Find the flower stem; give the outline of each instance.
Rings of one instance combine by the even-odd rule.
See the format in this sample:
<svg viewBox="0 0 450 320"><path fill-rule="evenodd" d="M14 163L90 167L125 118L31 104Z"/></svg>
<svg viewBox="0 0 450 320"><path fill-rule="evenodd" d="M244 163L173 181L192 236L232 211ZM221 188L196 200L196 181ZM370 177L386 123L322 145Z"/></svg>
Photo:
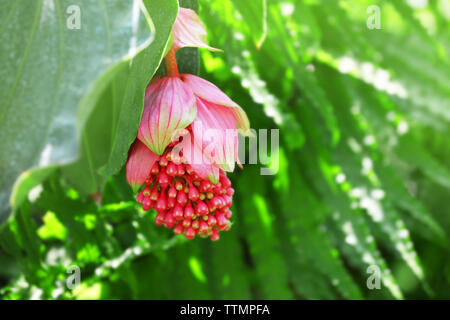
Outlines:
<svg viewBox="0 0 450 320"><path fill-rule="evenodd" d="M175 77L179 76L179 73L176 58L175 50L172 47L167 54L164 59L165 65L166 75Z"/></svg>

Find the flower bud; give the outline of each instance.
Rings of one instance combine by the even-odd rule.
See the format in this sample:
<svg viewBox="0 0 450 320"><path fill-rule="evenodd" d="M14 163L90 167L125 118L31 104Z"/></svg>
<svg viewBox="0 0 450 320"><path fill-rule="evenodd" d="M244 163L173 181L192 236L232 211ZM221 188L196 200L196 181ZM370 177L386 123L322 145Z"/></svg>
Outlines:
<svg viewBox="0 0 450 320"><path fill-rule="evenodd" d="M175 185L176 190L178 191L183 189L184 188L183 183L179 180L178 180Z"/></svg>
<svg viewBox="0 0 450 320"><path fill-rule="evenodd" d="M195 215L194 210L189 202L188 205L185 207L184 212L184 217L188 219L192 219L194 216Z"/></svg>
<svg viewBox="0 0 450 320"><path fill-rule="evenodd" d="M135 193L141 185L145 182L150 173L150 168L152 168L153 164L158 160L159 156L155 154L142 143L138 140L135 140L130 150L129 155L126 166L126 177L128 182L131 186Z"/></svg>
<svg viewBox="0 0 450 320"><path fill-rule="evenodd" d="M207 214L209 210L208 206L202 201L200 199L197 204L195 212L199 215L201 215L202 216Z"/></svg>
<svg viewBox="0 0 450 320"><path fill-rule="evenodd" d="M183 220L183 214L184 216L183 209L180 205L176 205L174 209L173 210L173 215L176 220L179 221Z"/></svg>
<svg viewBox="0 0 450 320"><path fill-rule="evenodd" d="M168 198L175 198L177 195L177 191L175 187L174 186L173 184L172 186L170 186L167 194Z"/></svg>
<svg viewBox="0 0 450 320"><path fill-rule="evenodd" d="M217 220L216 219L213 215L209 215L208 220L207 222L210 227L212 227L216 224Z"/></svg>
<svg viewBox="0 0 450 320"><path fill-rule="evenodd" d="M165 220L165 213L161 212L160 212L156 215L155 220L155 224L158 226L160 226L164 224Z"/></svg>
<svg viewBox="0 0 450 320"><path fill-rule="evenodd" d="M163 191L161 194L159 198L157 200L156 205L156 209L159 210L166 210L167 208L167 203L166 198Z"/></svg>
<svg viewBox="0 0 450 320"><path fill-rule="evenodd" d="M176 220L174 216L172 211L170 211L166 214L165 219L165 224L166 228L171 228L175 225L176 221Z"/></svg>
<svg viewBox="0 0 450 320"><path fill-rule="evenodd" d="M223 214L217 214L216 217L217 221L217 225L219 228L223 228L227 223L228 221Z"/></svg>
<svg viewBox="0 0 450 320"><path fill-rule="evenodd" d="M172 176L172 177L177 175L178 169L177 171L177 167L173 162L169 162L169 163L166 168L166 171L167 175Z"/></svg>
<svg viewBox="0 0 450 320"><path fill-rule="evenodd" d="M187 197L186 193L182 190L180 190L179 192L178 190L177 199L177 203L179 203L179 204L184 206L185 205L187 201Z"/></svg>
<svg viewBox="0 0 450 320"><path fill-rule="evenodd" d="M168 198L167 201L167 208L169 208L170 209L175 207L176 203L176 198Z"/></svg>
<svg viewBox="0 0 450 320"><path fill-rule="evenodd" d="M193 220L191 224L191 227L195 229L198 229L199 227L199 220Z"/></svg>
<svg viewBox="0 0 450 320"><path fill-rule="evenodd" d="M156 187L153 187L151 190L150 195L150 199L154 201L157 201L159 197L159 193Z"/></svg>
<svg viewBox="0 0 450 320"><path fill-rule="evenodd" d="M183 227L187 228L191 226L191 221L192 223L191 219L186 218L182 221Z"/></svg>
<svg viewBox="0 0 450 320"><path fill-rule="evenodd" d="M190 227L186 229L185 233L185 237L190 240L191 240L195 237L196 233L195 229L191 227Z"/></svg>
<svg viewBox="0 0 450 320"><path fill-rule="evenodd" d="M212 241L216 241L219 240L220 236L219 237L219 232L215 229L213 229L211 234L210 237Z"/></svg>
<svg viewBox="0 0 450 320"><path fill-rule="evenodd" d="M182 234L184 230L184 228L182 224L180 223L178 223L174 228L174 233L177 235Z"/></svg>
<svg viewBox="0 0 450 320"><path fill-rule="evenodd" d="M197 201L199 198L199 193L197 189L197 188L192 185L189 188L188 196L189 200L193 201Z"/></svg>

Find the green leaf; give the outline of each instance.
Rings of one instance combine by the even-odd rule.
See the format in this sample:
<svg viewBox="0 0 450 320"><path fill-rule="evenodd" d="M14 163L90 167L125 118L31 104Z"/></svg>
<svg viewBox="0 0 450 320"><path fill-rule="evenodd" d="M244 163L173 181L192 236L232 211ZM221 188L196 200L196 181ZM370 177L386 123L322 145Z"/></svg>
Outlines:
<svg viewBox="0 0 450 320"><path fill-rule="evenodd" d="M108 159L111 146L114 114L110 111L115 102L110 85L104 92L90 116L83 131L81 139L81 153L79 158L76 162L63 167L62 171L64 175L68 180L76 189L85 194L90 194L102 191L106 178L98 173L98 169L105 164Z"/></svg>
<svg viewBox="0 0 450 320"><path fill-rule="evenodd" d="M147 13L141 10L140 1L129 2L117 0L99 1L80 0L48 1L16 1L11 4L2 3L0 13L0 42L2 46L0 54L0 76L3 80L0 89L0 186L0 203L8 204L13 183L24 170L71 162L76 159L79 154L78 142L81 136L81 131L99 95L119 66L149 44L153 36L152 25ZM9 205L2 205L0 212L0 221L4 221L9 213ZM78 26L77 12L80 13ZM71 29L72 25L79 28Z"/></svg>
<svg viewBox="0 0 450 320"><path fill-rule="evenodd" d="M245 201L239 201L237 213L239 220L243 225L241 232L245 237L248 243L249 251L255 270L255 274L253 280L256 285L260 286L263 296L260 298L271 299L292 299L292 294L288 287L288 280L285 262L280 253L280 243L275 235L274 224L274 215L270 212L264 197L266 184L262 183L253 183L258 180L259 170L255 167L249 167L245 179L241 179L236 185L239 199L245 199Z"/></svg>
<svg viewBox="0 0 450 320"><path fill-rule="evenodd" d="M297 291L308 298L325 299L333 298L331 286L335 287L345 299L360 299L362 295L358 287L344 266L339 256L339 252L331 243L325 226L322 212L326 210L318 201L305 184L295 163L286 164L280 170L274 184L280 194L280 204L283 221L277 223L283 223L282 236L285 242L283 248L287 260L291 260L289 264L291 277ZM328 279L328 284L324 283L319 286L314 285L322 283L324 277ZM281 152L281 161L285 161L284 152ZM307 272L307 277L297 274ZM305 269L299 273L297 268ZM298 210L291 210L297 206ZM299 177L293 179L289 177Z"/></svg>
<svg viewBox="0 0 450 320"><path fill-rule="evenodd" d="M267 7L266 0L259 0L247 1L233 0L233 4L234 4L241 14L243 19L247 25L254 39L256 47L259 49L262 45L266 37L267 33Z"/></svg>
<svg viewBox="0 0 450 320"><path fill-rule="evenodd" d="M118 98L114 102L113 107L114 119L115 119L111 151L108 162L102 168L100 173L107 176L117 173L126 161L129 148L136 136L143 108L145 89L153 75L162 61L164 51L169 40L170 33L178 11L178 4L176 0L161 1L157 0L148 0L146 5L155 25L156 33L155 38L151 45L147 48L134 59L129 66L118 78L113 80L112 85L113 95Z"/></svg>
<svg viewBox="0 0 450 320"><path fill-rule="evenodd" d="M65 227L61 223L53 212L48 211L43 218L44 224L37 230L39 237L45 240L49 239L53 239L64 240L66 239L67 232Z"/></svg>
<svg viewBox="0 0 450 320"><path fill-rule="evenodd" d="M433 157L424 147L420 146L412 140L403 137L399 139L399 143L397 147L397 151L399 155L405 162L417 167L426 175L432 180L446 188L450 189L450 172L447 168L437 161Z"/></svg>

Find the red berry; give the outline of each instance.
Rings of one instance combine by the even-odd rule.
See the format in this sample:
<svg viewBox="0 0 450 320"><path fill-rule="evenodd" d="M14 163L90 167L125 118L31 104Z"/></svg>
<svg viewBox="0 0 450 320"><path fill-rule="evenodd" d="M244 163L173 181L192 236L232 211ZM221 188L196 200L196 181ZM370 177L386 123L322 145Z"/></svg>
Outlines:
<svg viewBox="0 0 450 320"><path fill-rule="evenodd" d="M228 188L231 187L231 182L229 178L225 176L221 176L220 178L220 182L221 184L224 188Z"/></svg>
<svg viewBox="0 0 450 320"><path fill-rule="evenodd" d="M176 235L185 233L186 238L193 239L197 233L202 237L209 236L214 241L219 240L219 231L228 230L231 226L230 220L233 213L229 209L232 205L232 196L234 192L230 181L223 170L219 170L219 180L216 185L210 181L199 176L182 155L173 150L178 142L173 142L166 150L159 160L153 164L149 174L145 181L144 188L136 195L136 201L142 205L143 210L154 208L157 212L154 223L159 226L164 225L168 228L173 228Z"/></svg>

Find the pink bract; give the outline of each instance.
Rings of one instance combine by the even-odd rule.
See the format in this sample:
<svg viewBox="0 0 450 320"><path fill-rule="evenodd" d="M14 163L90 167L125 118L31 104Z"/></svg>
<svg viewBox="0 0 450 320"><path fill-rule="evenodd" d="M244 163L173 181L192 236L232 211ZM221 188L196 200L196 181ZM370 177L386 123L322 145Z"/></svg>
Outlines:
<svg viewBox="0 0 450 320"><path fill-rule="evenodd" d="M196 47L205 48L212 51L219 51L221 50L208 46L206 42L207 33L204 25L197 14L193 10L179 7L179 9L177 18L175 22L172 30L173 34L173 49L177 50L184 47Z"/></svg>

